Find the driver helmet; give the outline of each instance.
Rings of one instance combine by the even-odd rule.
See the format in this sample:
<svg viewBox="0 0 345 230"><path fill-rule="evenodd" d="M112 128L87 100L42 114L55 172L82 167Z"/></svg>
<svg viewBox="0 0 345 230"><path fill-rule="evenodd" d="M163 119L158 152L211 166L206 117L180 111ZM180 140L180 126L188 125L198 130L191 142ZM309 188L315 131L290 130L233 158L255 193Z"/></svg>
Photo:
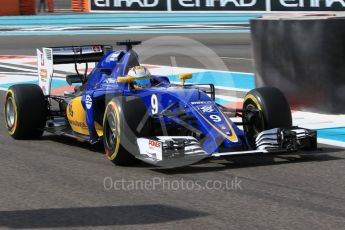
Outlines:
<svg viewBox="0 0 345 230"><path fill-rule="evenodd" d="M146 88L151 87L151 83L150 78L151 80L151 74L147 68L141 66L137 66L135 67L130 69L128 73L128 76L130 76L134 78L134 85L140 88Z"/></svg>

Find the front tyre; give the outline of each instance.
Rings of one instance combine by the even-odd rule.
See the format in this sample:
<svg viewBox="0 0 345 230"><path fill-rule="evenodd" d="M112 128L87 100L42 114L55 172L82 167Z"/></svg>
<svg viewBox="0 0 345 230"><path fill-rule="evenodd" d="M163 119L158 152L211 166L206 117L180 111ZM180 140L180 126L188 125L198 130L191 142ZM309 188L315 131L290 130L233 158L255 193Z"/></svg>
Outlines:
<svg viewBox="0 0 345 230"><path fill-rule="evenodd" d="M247 93L244 100L243 107L244 112L243 121L244 125L243 127L247 137L252 147L255 148L255 139L260 132L271 129L276 128L288 128L292 126L292 121L291 110L287 100L284 95L279 89L272 87L264 87L260 88L254 89Z"/></svg>
<svg viewBox="0 0 345 230"><path fill-rule="evenodd" d="M35 139L41 137L43 133L46 122L47 107L47 103L40 87L36 85L30 84L18 84L10 87L7 92L5 100L5 114L6 126L10 135L15 139Z"/></svg>
<svg viewBox="0 0 345 230"><path fill-rule="evenodd" d="M146 107L140 98L132 96L127 97L118 97L111 100L108 104L104 113L103 126L103 143L107 158L117 165L122 166L129 166L134 165L137 161L135 157L139 155L139 150L137 144L137 137L148 135L149 129L147 119L144 118L147 111Z"/></svg>

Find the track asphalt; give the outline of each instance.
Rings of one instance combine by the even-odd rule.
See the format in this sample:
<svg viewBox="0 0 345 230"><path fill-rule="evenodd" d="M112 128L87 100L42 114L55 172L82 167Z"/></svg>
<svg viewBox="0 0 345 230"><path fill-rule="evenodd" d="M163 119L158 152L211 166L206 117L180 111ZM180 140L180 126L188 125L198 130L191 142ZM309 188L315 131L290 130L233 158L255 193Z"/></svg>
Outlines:
<svg viewBox="0 0 345 230"><path fill-rule="evenodd" d="M83 228L96 229L259 229L343 229L345 222L345 172L344 150L323 145L323 150L313 154L299 156L295 155L281 156L238 157L227 160L212 160L181 169L163 170L141 165L132 168L116 167L106 159L101 146L92 146L67 138L45 135L41 140L27 141L15 141L9 137L4 125L4 115L0 112L0 228L27 229L79 229ZM35 49L45 46L49 46L105 43L110 44L127 38L145 40L152 38L152 35L82 35L70 36L0 37L0 45L1 55L35 55ZM217 34L193 34L183 35L201 42L210 48L223 58L227 67L235 71L252 72L249 34ZM176 56L177 65L199 68L198 63L184 56ZM159 57L150 58L148 63L170 65L170 53ZM4 93L0 92L0 106L3 107ZM135 181L137 186L130 186ZM116 186L110 188L114 181Z"/></svg>

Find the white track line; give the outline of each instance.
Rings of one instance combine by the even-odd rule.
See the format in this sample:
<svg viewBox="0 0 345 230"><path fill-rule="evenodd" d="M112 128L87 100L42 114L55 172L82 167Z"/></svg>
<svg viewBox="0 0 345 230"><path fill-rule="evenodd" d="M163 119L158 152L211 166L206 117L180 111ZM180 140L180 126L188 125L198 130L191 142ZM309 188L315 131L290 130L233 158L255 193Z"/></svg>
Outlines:
<svg viewBox="0 0 345 230"><path fill-rule="evenodd" d="M322 138L318 138L318 143L323 144L334 146L345 148L345 142L331 140Z"/></svg>
<svg viewBox="0 0 345 230"><path fill-rule="evenodd" d="M37 74L37 69L36 71L31 69L18 67L11 66L4 64L0 64L0 68L1 67L9 69L20 70L27 72L36 72Z"/></svg>
<svg viewBox="0 0 345 230"><path fill-rule="evenodd" d="M221 59L225 59L240 60L248 61L252 61L255 59L248 58L244 58L230 57L220 57Z"/></svg>
<svg viewBox="0 0 345 230"><path fill-rule="evenodd" d="M236 97L232 96L218 95L216 95L216 99L217 98L231 102L243 102L243 98Z"/></svg>
<svg viewBox="0 0 345 230"><path fill-rule="evenodd" d="M28 72L35 73L37 74L37 70L27 69L29 68L23 68L19 67L9 66L5 64L0 64L0 67L11 69L20 70ZM55 76L65 77L67 75L62 74L54 73L54 77ZM25 74L24 72L23 74Z"/></svg>

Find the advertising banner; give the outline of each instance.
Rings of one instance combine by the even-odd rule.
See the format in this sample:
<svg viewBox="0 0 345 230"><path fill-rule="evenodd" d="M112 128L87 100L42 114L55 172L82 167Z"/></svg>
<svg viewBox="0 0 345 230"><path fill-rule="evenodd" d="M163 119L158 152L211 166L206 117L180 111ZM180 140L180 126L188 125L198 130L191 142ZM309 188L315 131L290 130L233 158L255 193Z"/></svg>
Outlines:
<svg viewBox="0 0 345 230"><path fill-rule="evenodd" d="M271 0L271 10L274 11L344 11L345 9L345 0Z"/></svg>
<svg viewBox="0 0 345 230"><path fill-rule="evenodd" d="M345 0L90 0L91 11L95 12L100 11L116 12L120 11L124 12L137 11L170 12L195 12L199 11L214 12L226 11L231 12L241 11L272 12L299 11L345 11Z"/></svg>
<svg viewBox="0 0 345 230"><path fill-rule="evenodd" d="M91 11L166 11L168 10L167 5L167 0L91 0Z"/></svg>
<svg viewBox="0 0 345 230"><path fill-rule="evenodd" d="M171 7L172 11L266 11L266 2L263 0L221 0L223 1L217 0L174 0Z"/></svg>

